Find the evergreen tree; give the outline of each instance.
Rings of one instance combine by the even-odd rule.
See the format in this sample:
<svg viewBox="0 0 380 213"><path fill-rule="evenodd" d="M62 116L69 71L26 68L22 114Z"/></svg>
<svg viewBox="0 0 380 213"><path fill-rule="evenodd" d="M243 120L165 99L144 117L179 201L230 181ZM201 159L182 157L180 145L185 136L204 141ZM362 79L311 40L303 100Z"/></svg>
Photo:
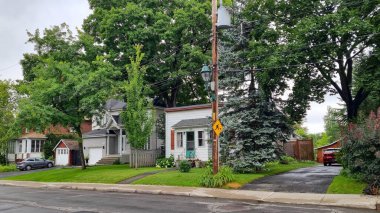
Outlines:
<svg viewBox="0 0 380 213"><path fill-rule="evenodd" d="M220 139L221 147L221 157L223 162L233 168L235 172L245 173L258 171L262 169L266 162L276 159L280 153L278 142L286 140L287 133L290 133L291 128L287 121L288 120L276 105L272 96L261 89L255 78L256 73L249 68L249 64L244 60L247 53L248 43L247 35L244 34L244 24L239 28L233 28L223 32L220 36L221 40L219 47L220 55L221 88L224 93L221 98L225 102L221 112L221 119L224 125L224 131ZM238 23L246 23L239 12L242 4L235 4L235 21Z"/></svg>

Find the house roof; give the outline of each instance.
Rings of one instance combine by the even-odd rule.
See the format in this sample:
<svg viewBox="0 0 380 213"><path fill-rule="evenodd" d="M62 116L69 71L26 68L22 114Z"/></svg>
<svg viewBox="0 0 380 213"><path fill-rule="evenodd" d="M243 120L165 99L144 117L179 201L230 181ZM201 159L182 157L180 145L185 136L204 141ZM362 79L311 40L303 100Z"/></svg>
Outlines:
<svg viewBox="0 0 380 213"><path fill-rule="evenodd" d="M322 149L328 147L337 143L341 141L343 139L339 139L331 143L320 147L314 148L315 150L320 149Z"/></svg>
<svg viewBox="0 0 380 213"><path fill-rule="evenodd" d="M165 112L172 112L183 111L190 110L203 109L207 109L212 107L211 104L199 104L199 105L183 106L179 107L167 108L166 107Z"/></svg>
<svg viewBox="0 0 380 213"><path fill-rule="evenodd" d="M182 120L171 127L174 128L181 128L198 127L202 127L207 126L211 123L211 119L209 118L200 118L196 119L190 119Z"/></svg>
<svg viewBox="0 0 380 213"><path fill-rule="evenodd" d="M24 134L18 139L43 139L48 138L43 134L35 132L31 132L29 133Z"/></svg>
<svg viewBox="0 0 380 213"><path fill-rule="evenodd" d="M61 139L59 143L57 143L57 144L54 148L53 150L55 150L58 146L60 143L64 143L66 147L70 149L71 150L79 150L79 145L78 141L67 139Z"/></svg>
<svg viewBox="0 0 380 213"><path fill-rule="evenodd" d="M118 110L122 110L126 108L126 104L125 102L113 99L111 99L106 102L105 109L108 111Z"/></svg>
<svg viewBox="0 0 380 213"><path fill-rule="evenodd" d="M94 137L101 137L106 136L111 134L112 135L116 133L112 130L102 129L96 129L94 130L93 130L84 134L83 133L83 138Z"/></svg>

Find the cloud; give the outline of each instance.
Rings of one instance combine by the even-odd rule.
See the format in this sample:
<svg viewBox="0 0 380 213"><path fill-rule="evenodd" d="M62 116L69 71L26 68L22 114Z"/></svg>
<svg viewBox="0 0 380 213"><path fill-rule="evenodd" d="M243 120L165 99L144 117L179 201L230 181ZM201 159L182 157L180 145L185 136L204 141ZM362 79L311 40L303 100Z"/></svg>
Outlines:
<svg viewBox="0 0 380 213"><path fill-rule="evenodd" d="M329 106L331 107L338 108L342 108L341 104L342 104L337 95L329 96L331 95L325 95L325 101L321 104L314 102L311 103L310 108L307 112L307 115L303 124L303 126L307 127L309 133L319 133L324 132L324 122L323 117L327 114L327 110Z"/></svg>
<svg viewBox="0 0 380 213"><path fill-rule="evenodd" d="M37 29L43 29L66 22L74 32L76 27L80 28L84 19L91 13L87 0L36 0L32 1L18 0L6 1L4 0L0 2L0 51L0 79L10 79L14 80L18 79L22 79L22 70L19 63L22 58L24 53L33 51L33 46L30 44L26 44L27 38L27 31L33 32Z"/></svg>

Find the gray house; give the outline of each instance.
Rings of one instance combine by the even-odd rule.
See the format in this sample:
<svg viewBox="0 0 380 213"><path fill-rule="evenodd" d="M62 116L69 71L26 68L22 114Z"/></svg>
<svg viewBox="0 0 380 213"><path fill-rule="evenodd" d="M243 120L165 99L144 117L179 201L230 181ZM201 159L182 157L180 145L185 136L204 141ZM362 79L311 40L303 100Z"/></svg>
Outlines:
<svg viewBox="0 0 380 213"><path fill-rule="evenodd" d="M126 133L124 129L124 125L122 124L120 114L126 107L126 102L115 100L108 100L105 106L105 114L101 117L94 117L92 120L92 131L83 135L83 146L85 158L88 158L88 165L105 164L111 164L118 159L119 159L121 163L125 163L129 161L129 156L131 152L131 147L127 140ZM145 150L157 150L164 146L164 141L159 139L156 131L156 127L154 127L150 139L145 146ZM164 109L160 107L155 107L156 117L164 113Z"/></svg>

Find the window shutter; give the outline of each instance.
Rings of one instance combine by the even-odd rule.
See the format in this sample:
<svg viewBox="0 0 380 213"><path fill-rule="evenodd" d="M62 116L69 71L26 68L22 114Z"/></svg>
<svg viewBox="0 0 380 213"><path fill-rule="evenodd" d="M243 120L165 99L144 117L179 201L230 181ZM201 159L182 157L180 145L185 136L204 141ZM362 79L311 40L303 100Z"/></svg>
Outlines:
<svg viewBox="0 0 380 213"><path fill-rule="evenodd" d="M175 141L174 138L175 140L174 135L174 131L172 128L171 133L171 150L174 150L174 145Z"/></svg>

